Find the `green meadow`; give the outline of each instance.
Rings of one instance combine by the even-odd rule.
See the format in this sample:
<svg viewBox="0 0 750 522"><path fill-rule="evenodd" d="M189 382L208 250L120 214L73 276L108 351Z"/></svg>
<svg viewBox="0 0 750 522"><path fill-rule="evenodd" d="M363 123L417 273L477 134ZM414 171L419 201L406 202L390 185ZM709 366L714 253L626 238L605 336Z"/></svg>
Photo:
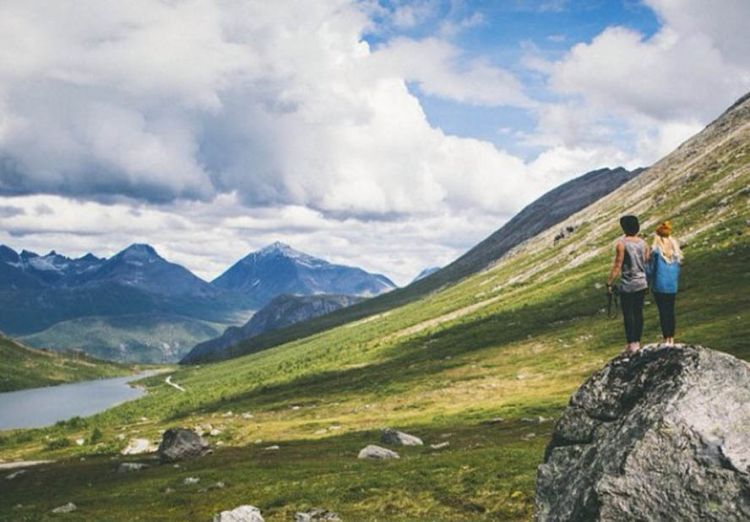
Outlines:
<svg viewBox="0 0 750 522"><path fill-rule="evenodd" d="M22 520L209 520L213 513L247 503L259 507L267 521L292 520L294 512L313 507L327 507L348 521L397 521L528 520L533 514L534 480L552 426L574 389L624 347L621 317L608 318L604 286L618 232L617 217L627 211L639 213L646 233L663 219L673 219L676 236L684 240L686 256L677 304L679 342L700 344L750 361L750 269L750 227L748 223L750 141L746 130L737 137L702 137L607 197L565 221L577 227L572 236L554 245L555 227L520 246L489 269L407 305L226 362L173 369L172 380L187 389L184 393L164 383L165 374L140 381L150 391L145 397L86 419L75 419L49 428L3 432L0 447L2 459L56 459L2 484L0 519ZM119 456L119 452L133 436L158 440L166 427L210 425L221 433L209 437L214 453L173 467L144 458ZM424 447L395 448L402 458L383 462L357 460L357 452L367 444L379 444L379 429L389 425L424 438ZM647 302L644 342L660 340L655 304ZM117 464L125 460L151 463L149 468L130 473L116 473ZM73 501L79 508L68 515L52 515L51 508ZM198 484L185 485L186 477L199 477ZM70 442L81 436L87 440L81 447Z"/></svg>

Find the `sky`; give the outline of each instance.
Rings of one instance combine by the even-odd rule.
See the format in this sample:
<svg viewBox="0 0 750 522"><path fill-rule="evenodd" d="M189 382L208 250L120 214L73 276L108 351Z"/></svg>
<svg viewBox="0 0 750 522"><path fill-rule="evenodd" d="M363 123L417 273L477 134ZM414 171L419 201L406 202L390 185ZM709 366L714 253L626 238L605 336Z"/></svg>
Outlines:
<svg viewBox="0 0 750 522"><path fill-rule="evenodd" d="M483 239L535 198L563 182L596 168L649 166L699 130L750 89L750 38L745 37L750 5L746 0L411 0L129 0L1 0L0 5L0 244L45 253L112 255L132 243L151 243L163 256L210 280L249 252L278 240L325 259L384 274L403 286L425 267L445 265Z"/></svg>

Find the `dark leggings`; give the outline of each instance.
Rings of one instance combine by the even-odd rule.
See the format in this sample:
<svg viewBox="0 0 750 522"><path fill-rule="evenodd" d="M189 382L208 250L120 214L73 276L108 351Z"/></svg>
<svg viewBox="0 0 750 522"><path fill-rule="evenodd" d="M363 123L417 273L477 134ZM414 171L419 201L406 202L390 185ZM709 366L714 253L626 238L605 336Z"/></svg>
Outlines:
<svg viewBox="0 0 750 522"><path fill-rule="evenodd" d="M626 337L628 343L640 342L643 329L643 308L646 289L634 292L623 292L620 294L621 306L623 315Z"/></svg>
<svg viewBox="0 0 750 522"><path fill-rule="evenodd" d="M663 337L674 337L675 329L675 316L674 307L676 294L672 293L660 293L654 292L654 297L658 308L661 327Z"/></svg>

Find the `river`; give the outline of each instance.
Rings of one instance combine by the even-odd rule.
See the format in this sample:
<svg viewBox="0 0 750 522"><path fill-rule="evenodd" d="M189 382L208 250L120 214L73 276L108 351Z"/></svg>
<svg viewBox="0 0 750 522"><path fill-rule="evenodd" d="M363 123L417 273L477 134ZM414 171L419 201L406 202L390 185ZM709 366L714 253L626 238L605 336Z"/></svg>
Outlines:
<svg viewBox="0 0 750 522"><path fill-rule="evenodd" d="M86 381L0 393L0 430L19 428L36 428L51 425L61 420L66 420L76 416L88 416L105 410L114 406L140 397L146 393L144 389L131 386L127 383L155 374L150 371L135 375Z"/></svg>

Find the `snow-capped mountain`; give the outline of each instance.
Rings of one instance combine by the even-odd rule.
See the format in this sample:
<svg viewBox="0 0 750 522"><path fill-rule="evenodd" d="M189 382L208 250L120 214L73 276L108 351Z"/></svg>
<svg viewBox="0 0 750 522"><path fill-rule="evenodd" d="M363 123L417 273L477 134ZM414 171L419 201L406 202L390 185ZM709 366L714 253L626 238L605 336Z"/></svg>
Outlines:
<svg viewBox="0 0 750 522"><path fill-rule="evenodd" d="M378 295L396 288L395 284L383 275L369 273L359 268L334 264L296 250L284 243L277 242L250 254L240 260L212 282L215 287L249 296L255 306L262 307L275 297L282 294L303 295L326 294L339 294L363 296L371 296Z"/></svg>
<svg viewBox="0 0 750 522"><path fill-rule="evenodd" d="M31 277L44 284L56 286L67 286L76 279L99 268L106 261L90 254L77 258L69 258L52 251L42 256L32 252L24 250L19 254L12 249L4 245L0 245L0 272L4 269L7 274L14 272L16 277L15 286L28 283L27 278ZM8 282L12 287L12 281Z"/></svg>

